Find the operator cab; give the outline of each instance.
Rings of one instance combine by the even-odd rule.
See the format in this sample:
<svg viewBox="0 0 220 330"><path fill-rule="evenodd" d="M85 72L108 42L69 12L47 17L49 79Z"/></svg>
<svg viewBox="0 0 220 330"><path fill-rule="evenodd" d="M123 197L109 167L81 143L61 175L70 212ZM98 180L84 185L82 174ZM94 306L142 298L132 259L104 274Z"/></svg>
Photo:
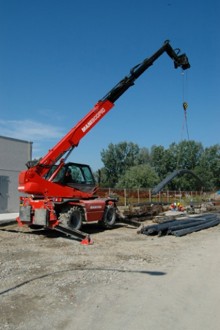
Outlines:
<svg viewBox="0 0 220 330"><path fill-rule="evenodd" d="M57 174L53 180L54 183L56 183L67 186L72 187L81 191L88 192L89 192L93 191L96 186L96 183L90 167L88 165L75 163L66 163ZM47 176L47 178L48 178L52 175L55 170L57 166L55 164L49 172Z"/></svg>

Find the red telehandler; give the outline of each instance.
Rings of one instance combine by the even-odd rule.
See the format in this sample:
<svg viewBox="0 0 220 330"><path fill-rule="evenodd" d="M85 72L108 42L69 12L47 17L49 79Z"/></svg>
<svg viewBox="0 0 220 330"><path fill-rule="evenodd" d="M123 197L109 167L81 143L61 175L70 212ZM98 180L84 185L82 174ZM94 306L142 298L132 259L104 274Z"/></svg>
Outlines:
<svg viewBox="0 0 220 330"><path fill-rule="evenodd" d="M134 85L134 81L141 76L165 51L174 62L174 68L180 67L184 70L191 68L186 54L181 54L179 49L173 49L168 41L165 41L161 48L153 54L153 55L131 69L129 75L124 78L103 97L85 117L81 120L42 158L38 162L30 161L26 164L28 169L23 171L19 175L19 184L18 188L19 192L24 194L20 199L20 204L19 217L16 219L19 225L28 224L30 227L35 225L57 230L71 236L89 240L87 235L79 230L84 222L98 222L106 228L110 228L114 226L116 220L117 200L111 197L101 198L96 195L97 187L91 170L88 165L69 162L65 162L73 149L78 146L79 142L112 108L116 100L129 88Z"/></svg>

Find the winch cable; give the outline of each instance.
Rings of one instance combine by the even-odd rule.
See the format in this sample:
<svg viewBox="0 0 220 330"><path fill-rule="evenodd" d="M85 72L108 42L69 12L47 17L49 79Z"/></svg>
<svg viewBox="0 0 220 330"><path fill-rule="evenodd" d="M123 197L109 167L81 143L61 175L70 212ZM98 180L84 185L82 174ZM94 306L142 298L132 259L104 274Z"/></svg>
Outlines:
<svg viewBox="0 0 220 330"><path fill-rule="evenodd" d="M190 140L189 135L188 125L187 120L187 112L188 104L185 100L186 89L187 85L187 77L184 72L184 71L181 72L182 78L182 104L184 112L183 125L182 123L181 135L180 142L183 141L184 133L186 127L187 140L189 141ZM178 153L177 164L176 168L179 169L180 164L181 152L181 147Z"/></svg>
<svg viewBox="0 0 220 330"><path fill-rule="evenodd" d="M182 73L182 100L183 104L182 102L184 113L184 118L183 127L182 131L184 131L184 126L186 127L186 131L188 140L188 142L190 138L189 137L189 133L187 119L187 112L188 104L185 100L185 96L188 83L187 78L187 73L185 74L183 70Z"/></svg>
<svg viewBox="0 0 220 330"><path fill-rule="evenodd" d="M183 137L184 129L186 126L186 128L188 140L189 143L189 135L187 121L187 112L188 104L185 100L185 78L183 75L183 92L182 90L183 96L183 102L182 104L184 112L184 121L182 126L181 135L181 139L179 145L179 149L177 145L176 154L177 159L176 168L173 172L168 174L168 176L152 189L151 193L154 195L158 194L164 187L176 177L180 175L187 174L194 176L200 183L202 187L202 183L203 184L199 177L194 173L193 173L191 169L183 168L184 166L180 164L180 162L182 154L182 150L184 146L180 143L183 142ZM189 152L193 153L192 147L190 143L188 145L189 149L190 148Z"/></svg>

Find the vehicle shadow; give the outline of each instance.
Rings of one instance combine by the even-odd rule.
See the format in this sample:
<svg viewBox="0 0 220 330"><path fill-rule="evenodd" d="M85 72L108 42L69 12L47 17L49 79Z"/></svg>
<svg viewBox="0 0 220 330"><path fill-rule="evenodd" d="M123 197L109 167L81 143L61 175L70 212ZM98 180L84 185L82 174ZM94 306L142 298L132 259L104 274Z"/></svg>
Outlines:
<svg viewBox="0 0 220 330"><path fill-rule="evenodd" d="M17 284L16 285L2 291L0 291L0 296L15 290L30 283L34 281L41 280L41 279L53 276L57 274L65 274L69 272L78 271L86 271L84 270L91 271L107 271L111 272L128 273L136 273L154 276L163 276L167 274L166 272L158 271L137 270L127 270L123 269L107 268L92 267L90 268L84 267L82 268L76 267L69 269L61 270L40 275L26 280Z"/></svg>

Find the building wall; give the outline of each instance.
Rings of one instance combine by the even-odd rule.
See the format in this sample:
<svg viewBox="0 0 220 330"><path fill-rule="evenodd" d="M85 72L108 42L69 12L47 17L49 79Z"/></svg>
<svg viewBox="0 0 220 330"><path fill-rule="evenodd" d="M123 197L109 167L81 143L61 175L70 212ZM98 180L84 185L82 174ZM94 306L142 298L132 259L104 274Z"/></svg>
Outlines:
<svg viewBox="0 0 220 330"><path fill-rule="evenodd" d="M25 141L6 137L0 136L0 213L14 212L18 212L19 208L19 193L17 189L18 185L18 176L20 171L26 169L25 165L27 161L32 159L32 142Z"/></svg>

